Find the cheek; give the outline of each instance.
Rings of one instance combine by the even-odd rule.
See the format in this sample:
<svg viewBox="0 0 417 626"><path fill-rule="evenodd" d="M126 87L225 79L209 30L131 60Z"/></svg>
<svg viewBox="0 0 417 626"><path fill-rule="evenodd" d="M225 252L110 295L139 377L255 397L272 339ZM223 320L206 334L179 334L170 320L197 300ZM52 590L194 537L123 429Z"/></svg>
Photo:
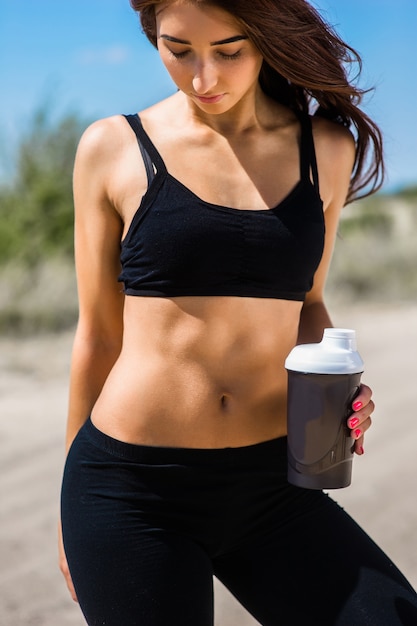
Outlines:
<svg viewBox="0 0 417 626"><path fill-rule="evenodd" d="M248 62L245 66L240 68L241 69L236 68L230 72L230 76L236 83L241 85L243 89L244 88L258 81L261 67L261 64L258 63L256 59L254 59L253 62Z"/></svg>
<svg viewBox="0 0 417 626"><path fill-rule="evenodd" d="M188 73L184 67L174 60L161 56L162 62L174 83L178 86L182 85L188 81Z"/></svg>
<svg viewBox="0 0 417 626"><path fill-rule="evenodd" d="M252 65L252 69L253 75L257 78L258 78L262 67L263 61L262 57L258 56L256 56L253 60Z"/></svg>

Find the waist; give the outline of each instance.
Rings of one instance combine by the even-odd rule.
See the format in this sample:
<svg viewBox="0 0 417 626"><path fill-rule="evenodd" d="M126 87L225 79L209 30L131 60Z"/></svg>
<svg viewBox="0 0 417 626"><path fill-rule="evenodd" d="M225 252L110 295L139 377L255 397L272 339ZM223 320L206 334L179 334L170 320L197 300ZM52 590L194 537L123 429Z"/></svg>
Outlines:
<svg viewBox="0 0 417 626"><path fill-rule="evenodd" d="M92 414L93 422L107 433L134 443L202 448L245 445L286 435L286 373L283 362L296 341L300 303L230 298L181 298L171 299L126 297L125 310L125 331L122 351L107 380Z"/></svg>
<svg viewBox="0 0 417 626"><path fill-rule="evenodd" d="M264 463L272 456L274 463L279 456L286 460L287 450L287 438L283 436L244 446L213 448L168 447L130 444L114 438L104 433L95 426L89 417L83 428L83 434L97 447L117 457L140 463L175 464L179 463L205 467L212 464L217 466L224 465L228 468L247 463L246 461Z"/></svg>
<svg viewBox="0 0 417 626"><path fill-rule="evenodd" d="M151 362L142 361L133 366L131 361L122 357L113 369L106 382L92 413L93 423L107 434L127 442L149 445L200 448L215 448L243 446L286 435L286 371L275 364L249 371L242 364L239 373L223 371L221 362L217 373L203 367L201 363L184 362L175 364L168 359L155 359Z"/></svg>

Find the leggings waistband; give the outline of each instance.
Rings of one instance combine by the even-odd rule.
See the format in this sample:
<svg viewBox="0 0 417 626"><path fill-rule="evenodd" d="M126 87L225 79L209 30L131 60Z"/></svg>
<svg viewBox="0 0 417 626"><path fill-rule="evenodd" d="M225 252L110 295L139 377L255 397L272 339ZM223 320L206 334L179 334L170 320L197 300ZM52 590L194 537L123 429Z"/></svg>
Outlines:
<svg viewBox="0 0 417 626"><path fill-rule="evenodd" d="M228 466L252 463L268 464L270 459L276 463L278 457L286 458L287 452L287 437L282 437L255 444L239 447L213 448L188 448L149 446L127 443L114 438L102 432L92 423L89 417L79 433L85 435L93 445L112 455L139 463L182 463L194 465L223 464Z"/></svg>

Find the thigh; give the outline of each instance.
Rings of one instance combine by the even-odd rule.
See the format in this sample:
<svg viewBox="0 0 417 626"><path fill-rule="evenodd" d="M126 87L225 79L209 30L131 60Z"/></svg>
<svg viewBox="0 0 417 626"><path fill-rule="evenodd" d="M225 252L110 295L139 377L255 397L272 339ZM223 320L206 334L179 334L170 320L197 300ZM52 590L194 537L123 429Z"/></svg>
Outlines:
<svg viewBox="0 0 417 626"><path fill-rule="evenodd" d="M135 490L134 480L128 466L102 451L91 448L86 452L87 445L80 437L71 450L67 461L62 488L62 519L65 550L80 606L89 625L124 626L165 626L169 624L185 626L213 626L213 610L212 568L210 559L198 544L179 532L163 526L148 513L152 502L157 496L143 491L143 486Z"/></svg>
<svg viewBox="0 0 417 626"><path fill-rule="evenodd" d="M268 519L254 537L232 553L224 556L215 562L215 573L219 578L263 626L359 626L411 626L417 623L417 597L407 581L388 558L350 517L334 502L324 494L288 487L296 490L294 499L285 512L279 507L272 508Z"/></svg>
<svg viewBox="0 0 417 626"><path fill-rule="evenodd" d="M213 626L213 597L211 564L207 562L207 557L198 547L176 535L143 531L140 533L130 533L118 542L112 534L104 538L96 534L88 542L77 546L78 556L70 567L80 605L89 626L165 626L169 624L181 626ZM105 544L111 542L110 550Z"/></svg>

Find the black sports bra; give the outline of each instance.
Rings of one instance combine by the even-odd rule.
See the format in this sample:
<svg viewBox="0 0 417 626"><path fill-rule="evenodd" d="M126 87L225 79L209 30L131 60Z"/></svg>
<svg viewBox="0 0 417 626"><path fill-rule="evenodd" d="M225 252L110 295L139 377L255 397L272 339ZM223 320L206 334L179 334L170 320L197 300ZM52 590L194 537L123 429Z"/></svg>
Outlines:
<svg viewBox="0 0 417 626"><path fill-rule="evenodd" d="M302 128L300 151L300 180L287 197L274 208L263 210L242 210L208 203L202 200L176 179L169 174L160 155L144 130L137 114L125 116L136 134L148 176L148 188L121 244L121 260L122 270L119 278L127 295L168 297L185 296L233 296L271 298L302 301L312 286L314 274L321 259L324 243L324 222L322 202L319 194L317 168L310 120L309 116L300 116Z"/></svg>

